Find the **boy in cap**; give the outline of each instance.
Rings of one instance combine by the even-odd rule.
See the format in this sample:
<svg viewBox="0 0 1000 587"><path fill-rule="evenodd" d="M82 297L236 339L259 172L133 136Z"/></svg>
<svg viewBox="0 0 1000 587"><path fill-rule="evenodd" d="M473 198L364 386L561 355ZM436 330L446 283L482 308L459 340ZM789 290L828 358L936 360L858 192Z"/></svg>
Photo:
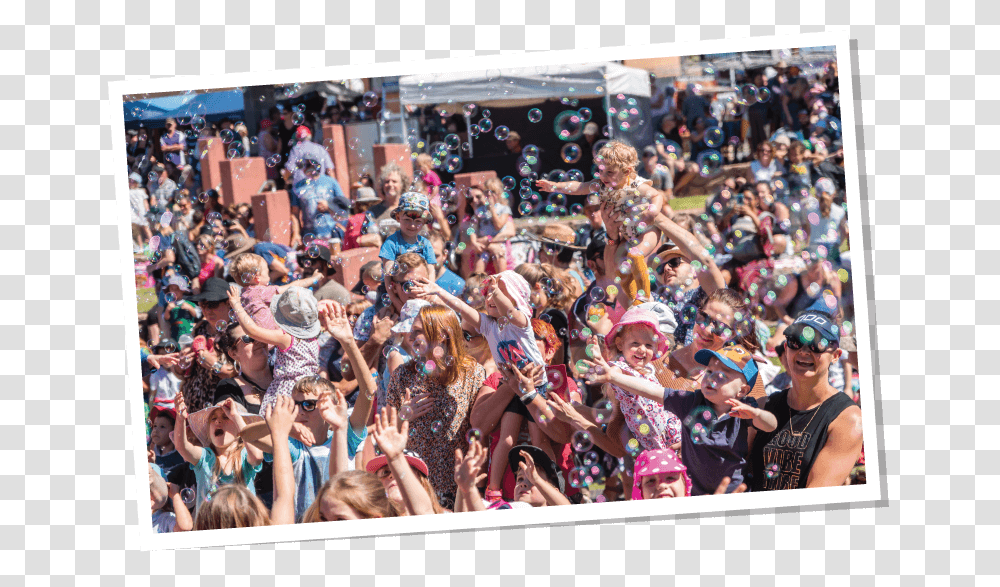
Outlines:
<svg viewBox="0 0 1000 587"><path fill-rule="evenodd" d="M399 206L391 212L392 217L399 223L400 229L387 238L381 248L379 256L382 261L385 274L391 275L396 258L404 253L415 252L421 255L429 265L436 265L436 259L432 245L429 239L419 234L430 218L428 197L424 194L417 192L406 192L401 197Z"/></svg>
<svg viewBox="0 0 1000 587"><path fill-rule="evenodd" d="M600 355L596 354L588 376L594 383L610 383L638 396L662 401L665 409L682 417L684 426L681 437L681 454L692 482L692 495L714 494L723 478L730 477L730 484L725 493L733 492L743 483L744 471L748 463L748 428L741 420L750 420L755 429L765 432L775 431L778 422L773 414L757 407L754 400L747 397L758 377L758 369L751 353L740 345L731 345L716 351L702 348L694 357L697 362L708 367L704 372L701 389L693 392L660 387L641 378L624 375L620 369L606 363Z"/></svg>

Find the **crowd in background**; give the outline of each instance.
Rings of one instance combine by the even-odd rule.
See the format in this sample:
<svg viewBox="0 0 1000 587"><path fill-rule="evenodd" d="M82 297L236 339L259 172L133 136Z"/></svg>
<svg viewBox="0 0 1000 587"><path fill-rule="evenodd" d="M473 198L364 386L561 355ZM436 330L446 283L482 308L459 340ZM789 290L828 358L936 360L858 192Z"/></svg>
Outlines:
<svg viewBox="0 0 1000 587"><path fill-rule="evenodd" d="M792 67L753 74L721 111L693 85L676 94L657 87L652 101L658 134L648 146L617 139L589 141L590 167L554 178L531 168L464 189L443 180L445 160L436 153L413 153L413 174L393 161L348 186L339 185L317 129L298 109L272 110L255 138L240 123L169 120L156 142L143 130L128 135L129 193L137 279L152 518L157 532L175 531L804 488L865 482L846 198L838 109L835 63L820 76L806 77ZM249 204L224 205L217 190L201 190L192 142L205 133L219 135L233 159L255 152L266 158L270 178L290 192L289 247L257 227ZM699 178L719 178L701 210L686 210L674 193ZM364 246L374 252L357 276L344 276L339 254ZM580 198L571 218L558 214L570 197ZM515 221L515 207L524 206L530 222Z"/></svg>

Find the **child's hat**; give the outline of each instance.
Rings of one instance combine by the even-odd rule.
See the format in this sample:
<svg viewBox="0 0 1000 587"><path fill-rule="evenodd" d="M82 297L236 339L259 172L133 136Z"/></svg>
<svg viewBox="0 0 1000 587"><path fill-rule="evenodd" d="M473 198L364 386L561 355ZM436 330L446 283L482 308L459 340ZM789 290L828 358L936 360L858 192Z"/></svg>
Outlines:
<svg viewBox="0 0 1000 587"><path fill-rule="evenodd" d="M412 326L415 319L419 314L420 310L432 304L425 300L414 299L406 302L400 312L400 320L390 329L394 333L408 333L412 330Z"/></svg>
<svg viewBox="0 0 1000 587"><path fill-rule="evenodd" d="M653 330L657 337L657 353L661 356L668 350L669 342L667 338L660 329L660 320L657 314L647 309L637 306L633 306L626 311L621 317L612 327L606 336L606 340L609 347L613 345L616 337L624 326L638 324L649 326Z"/></svg>
<svg viewBox="0 0 1000 587"><path fill-rule="evenodd" d="M429 475L427 466L418 453L408 449L404 449L403 453L406 460L411 468L421 472L425 476ZM366 467L366 471L373 474L383 467L388 465L388 458L384 454L380 454L367 463Z"/></svg>
<svg viewBox="0 0 1000 587"><path fill-rule="evenodd" d="M155 422L156 418L161 416L166 416L176 421L177 415L176 409L172 407L166 407L158 405L154 405L150 408L149 417L149 422Z"/></svg>
<svg viewBox="0 0 1000 587"><path fill-rule="evenodd" d="M222 404L229 399L233 399L235 411L240 414L247 425L264 420L261 416L249 412L241 399L227 394L223 396L216 394L216 402L212 405L189 415L188 420L189 425L192 431L202 444L206 448L211 446L211 440L208 435L210 417L215 410L220 409Z"/></svg>
<svg viewBox="0 0 1000 587"><path fill-rule="evenodd" d="M291 286L279 296L275 296L272 300L270 308L276 323L286 332L296 338L303 339L311 339L317 337L322 329L318 320L318 304L316 299L310 291L298 286Z"/></svg>
<svg viewBox="0 0 1000 587"><path fill-rule="evenodd" d="M658 319L660 333L668 334L673 334L677 326L677 320L672 310L665 304L661 302L647 302L638 305L642 309L647 310L654 314Z"/></svg>
<svg viewBox="0 0 1000 587"><path fill-rule="evenodd" d="M495 275L497 280L503 283L516 309L520 311L529 319L533 316L533 313L530 301L530 287L524 277L512 270L507 270Z"/></svg>
<svg viewBox="0 0 1000 587"><path fill-rule="evenodd" d="M396 209L392 211L391 216L398 221L398 216L403 213L408 212L419 212L423 214L429 213L429 201L427 195L419 192L411 192L402 193L399 205Z"/></svg>
<svg viewBox="0 0 1000 587"><path fill-rule="evenodd" d="M167 286L174 285L178 287L181 291L186 292L190 291L189 281L183 276L176 273L169 276L167 283Z"/></svg>
<svg viewBox="0 0 1000 587"><path fill-rule="evenodd" d="M657 450L647 450L641 453L635 461L632 500L643 500L641 488L643 477L661 473L679 472L685 483L685 496L691 496L692 483L686 472L687 468L681 461L673 450L669 448Z"/></svg>
<svg viewBox="0 0 1000 587"><path fill-rule="evenodd" d="M751 353L746 350L743 346L739 345L728 346L716 351L705 349L698 351L695 356L695 360L700 364L707 366L713 357L717 358L727 367L743 374L745 380L751 387L755 384L758 374L758 369Z"/></svg>

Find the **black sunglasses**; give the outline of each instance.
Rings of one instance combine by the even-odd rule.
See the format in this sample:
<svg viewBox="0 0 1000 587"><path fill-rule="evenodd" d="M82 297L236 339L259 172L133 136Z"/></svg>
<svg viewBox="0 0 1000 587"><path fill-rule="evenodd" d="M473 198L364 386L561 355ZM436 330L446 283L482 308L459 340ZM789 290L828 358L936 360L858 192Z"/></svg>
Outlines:
<svg viewBox="0 0 1000 587"><path fill-rule="evenodd" d="M463 336L466 342L470 342L476 335L473 334L467 331L463 330Z"/></svg>
<svg viewBox="0 0 1000 587"><path fill-rule="evenodd" d="M700 309L696 317L696 323L707 327L715 334L719 336L724 336L727 332L732 333L732 328L723 322L711 318L707 313Z"/></svg>
<svg viewBox="0 0 1000 587"><path fill-rule="evenodd" d="M213 310L219 307L223 302L221 301L201 301L200 305L208 309Z"/></svg>
<svg viewBox="0 0 1000 587"><path fill-rule="evenodd" d="M254 339L249 335L245 334L239 338L243 343L248 345L253 343Z"/></svg>
<svg viewBox="0 0 1000 587"><path fill-rule="evenodd" d="M808 345L798 336L791 336L785 339L785 344L790 350L797 351L806 346L813 354L823 354L824 352L836 350L838 348L838 344L832 341L827 341L826 339L812 340Z"/></svg>
<svg viewBox="0 0 1000 587"><path fill-rule="evenodd" d="M307 412L311 412L315 410L318 404L318 400L304 400L300 402L296 401L294 404L301 407L303 411Z"/></svg>

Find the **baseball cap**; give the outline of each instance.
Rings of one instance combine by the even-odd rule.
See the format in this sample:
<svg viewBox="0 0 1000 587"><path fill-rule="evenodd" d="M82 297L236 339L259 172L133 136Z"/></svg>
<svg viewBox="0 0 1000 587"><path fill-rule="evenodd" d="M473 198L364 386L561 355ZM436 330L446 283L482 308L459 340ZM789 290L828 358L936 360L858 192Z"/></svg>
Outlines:
<svg viewBox="0 0 1000 587"><path fill-rule="evenodd" d="M142 176L135 172L133 172L129 174L129 180L140 184L142 183Z"/></svg>
<svg viewBox="0 0 1000 587"><path fill-rule="evenodd" d="M732 345L716 351L705 349L696 352L695 359L699 364L708 365L712 358L718 358L726 367L736 371L742 373L746 382L752 387L756 381L758 374L758 369L751 353L746 350L742 345Z"/></svg>
<svg viewBox="0 0 1000 587"><path fill-rule="evenodd" d="M380 261L376 260L364 264L361 268L358 281L352 289L352 293L360 295L364 295L363 286L364 288L364 277L367 276L371 279L378 282L382 282L384 278L382 270L382 266Z"/></svg>
<svg viewBox="0 0 1000 587"><path fill-rule="evenodd" d="M643 155L644 157L649 156L658 156L658 154L655 147L651 146L646 146L643 150Z"/></svg>
<svg viewBox="0 0 1000 587"><path fill-rule="evenodd" d="M784 333L786 338L797 337L801 340L808 343L814 340L824 340L828 343L839 343L840 337L839 329L834 321L832 316L825 312L810 308L798 314L793 323L787 327Z"/></svg>
<svg viewBox="0 0 1000 587"><path fill-rule="evenodd" d="M308 127L304 126L298 126L295 133L296 138L300 140L311 137L312 136L312 132Z"/></svg>

